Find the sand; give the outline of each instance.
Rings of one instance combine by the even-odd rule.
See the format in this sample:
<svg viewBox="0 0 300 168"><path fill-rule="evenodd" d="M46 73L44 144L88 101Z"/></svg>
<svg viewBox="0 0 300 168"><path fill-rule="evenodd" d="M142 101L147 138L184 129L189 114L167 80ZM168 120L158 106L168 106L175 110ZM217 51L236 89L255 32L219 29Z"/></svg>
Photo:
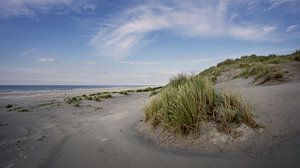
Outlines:
<svg viewBox="0 0 300 168"><path fill-rule="evenodd" d="M264 131L256 133L240 143L235 143L221 152L204 152L200 150L178 149L171 145L164 146L139 132L144 118L142 108L149 98L149 93L138 93L125 96L116 95L112 98L99 102L83 101L79 108L63 102L65 92L51 92L13 93L0 93L0 168L23 167L30 168L41 167L45 168L50 167L83 167L87 168L92 167L180 167L298 167L300 160L300 82L296 80L278 85L258 86L246 85L244 80L236 80L229 83L225 86L237 89L253 104L255 118L258 122L263 123L265 127ZM5 107L8 103L28 109L30 112L22 112L8 111ZM96 90L69 92L69 96L96 92ZM51 104L41 106L47 102Z"/></svg>

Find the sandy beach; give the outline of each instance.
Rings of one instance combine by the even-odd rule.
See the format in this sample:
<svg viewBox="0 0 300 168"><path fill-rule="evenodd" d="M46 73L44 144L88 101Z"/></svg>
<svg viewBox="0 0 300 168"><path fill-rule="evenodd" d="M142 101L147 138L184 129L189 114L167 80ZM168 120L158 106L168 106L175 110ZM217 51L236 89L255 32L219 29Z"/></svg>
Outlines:
<svg viewBox="0 0 300 168"><path fill-rule="evenodd" d="M0 168L296 168L300 167L300 9L300 0L156 0L113 0L0 0Z"/></svg>
<svg viewBox="0 0 300 168"><path fill-rule="evenodd" d="M254 134L241 144L233 144L221 152L207 152L191 150L184 150L175 148L171 145L163 145L142 134L138 130L140 126L144 124L143 107L149 98L149 93L132 93L128 95L113 95L112 99L107 99L101 102L88 101L84 100L78 108L64 102L65 91L48 92L14 93L1 93L0 99L1 107L0 116L1 120L0 135L0 167L8 168L17 167L132 167L238 167L298 167L300 154L300 115L299 111L300 89L299 80L278 85L262 86L240 86L239 90L254 106L255 117L259 122L264 123L265 128L263 132ZM6 104L10 104L28 109L28 112L17 112L6 109ZM97 92L93 90L79 90L67 92L71 95L87 94ZM232 148L239 149L232 152Z"/></svg>

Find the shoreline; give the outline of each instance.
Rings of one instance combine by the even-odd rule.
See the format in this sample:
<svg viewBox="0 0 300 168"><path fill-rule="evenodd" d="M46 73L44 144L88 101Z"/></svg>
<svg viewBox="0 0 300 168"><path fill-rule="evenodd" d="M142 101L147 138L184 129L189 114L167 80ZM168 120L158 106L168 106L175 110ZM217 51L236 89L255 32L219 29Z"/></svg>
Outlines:
<svg viewBox="0 0 300 168"><path fill-rule="evenodd" d="M146 85L144 86L121 86L111 87L93 88L89 88L83 89L77 88L79 89L61 90L46 90L26 91L16 91L4 92L0 92L0 99L14 98L23 97L39 96L50 95L57 95L61 96L62 94L68 96L75 96L83 94L89 94L93 93L106 91L110 92L115 91L129 90L134 89L138 89L156 86L154 85Z"/></svg>
<svg viewBox="0 0 300 168"><path fill-rule="evenodd" d="M130 88L138 88L155 87L160 85L125 85L124 86L122 85L100 86L98 87L84 87L84 84L83 87L75 88L56 89L31 89L25 90L27 89L20 90L22 89L16 90L0 90L0 94L3 93L24 93L39 92L44 93L51 92L55 92L72 91L86 91L99 89L103 90L104 89L108 89L110 90L116 88L125 88L123 89ZM49 85L49 87L53 86L57 86L55 85ZM73 85L65 85L70 87ZM26 85L19 85L22 86L28 86ZM34 85L28 85L31 86L36 86ZM12 87L15 85L11 85ZM36 85L39 86L41 85ZM1 84L0 86L1 88Z"/></svg>

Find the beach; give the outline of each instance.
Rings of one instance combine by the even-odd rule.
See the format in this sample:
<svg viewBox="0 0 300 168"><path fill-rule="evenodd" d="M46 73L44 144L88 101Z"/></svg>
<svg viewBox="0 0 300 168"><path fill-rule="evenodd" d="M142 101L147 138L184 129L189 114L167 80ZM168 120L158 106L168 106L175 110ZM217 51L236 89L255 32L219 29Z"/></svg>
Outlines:
<svg viewBox="0 0 300 168"><path fill-rule="evenodd" d="M146 0L139 1L79 0L0 0L0 168L175 168L298 168L300 164L300 26L299 18L300 10L300 0L237 0L191 0L187 1L171 0L156 1Z"/></svg>
<svg viewBox="0 0 300 168"><path fill-rule="evenodd" d="M79 108L64 102L65 91L17 93L0 93L1 111L0 143L1 153L0 166L5 168L18 167L145 167L215 167L219 166L226 167L295 167L299 164L300 138L299 111L300 89L299 80L279 85L253 87L251 86L238 88L255 106L255 118L266 126L262 133L257 133L241 144L233 144L221 152L211 152L203 150L178 149L168 143L164 144L149 137L139 131L144 124L144 117L142 109L149 98L149 93L131 93L127 95L115 95L111 98L99 102L82 100ZM94 93L100 90L74 90L66 93L70 95L76 95ZM24 112L10 111L5 107L8 103L29 110Z"/></svg>

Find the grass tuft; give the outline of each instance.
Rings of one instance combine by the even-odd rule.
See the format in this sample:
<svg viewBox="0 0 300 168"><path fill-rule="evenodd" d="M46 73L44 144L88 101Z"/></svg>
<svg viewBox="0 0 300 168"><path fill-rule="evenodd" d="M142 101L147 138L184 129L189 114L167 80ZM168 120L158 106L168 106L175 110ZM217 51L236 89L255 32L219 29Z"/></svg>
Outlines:
<svg viewBox="0 0 300 168"><path fill-rule="evenodd" d="M238 75L233 77L233 79L241 77L247 78L250 76L254 76L256 82L259 78L270 79L280 79L283 74L278 65L278 64L283 63L294 61L300 61L300 51L296 50L294 53L285 55L279 55L271 54L267 56L258 56L253 54L249 56L243 56L234 60L232 59L228 59L220 63L201 72L198 76L206 77L210 79L213 83L217 81L218 76L225 72L236 69L242 69L242 73ZM272 77L275 76L275 78Z"/></svg>
<svg viewBox="0 0 300 168"><path fill-rule="evenodd" d="M150 92L161 89L163 87L160 86L158 87L149 87L141 89L138 89L134 92L138 92L136 93L141 92Z"/></svg>
<svg viewBox="0 0 300 168"><path fill-rule="evenodd" d="M158 91L152 91L149 96L150 97L151 97L159 93Z"/></svg>
<svg viewBox="0 0 300 168"><path fill-rule="evenodd" d="M118 92L119 94L128 95L128 92L126 91L120 91Z"/></svg>
<svg viewBox="0 0 300 168"><path fill-rule="evenodd" d="M222 92L222 94L217 94L211 81L205 78L194 76L185 76L184 78L182 74L178 77L172 78L170 84L163 89L161 91L159 96L153 98L144 108L146 122L150 122L153 127L160 125L174 133L179 133L185 135L193 133L199 133L202 122L211 121L217 124L219 129L226 132L230 132L230 123L244 123L254 128L258 126L252 118L251 109L241 97L236 94L232 94L229 92Z"/></svg>
<svg viewBox="0 0 300 168"><path fill-rule="evenodd" d="M12 104L8 104L7 103L6 108L12 108L14 106Z"/></svg>
<svg viewBox="0 0 300 168"><path fill-rule="evenodd" d="M9 111L22 112L29 112L29 110L22 107L16 107L14 108L9 108Z"/></svg>

